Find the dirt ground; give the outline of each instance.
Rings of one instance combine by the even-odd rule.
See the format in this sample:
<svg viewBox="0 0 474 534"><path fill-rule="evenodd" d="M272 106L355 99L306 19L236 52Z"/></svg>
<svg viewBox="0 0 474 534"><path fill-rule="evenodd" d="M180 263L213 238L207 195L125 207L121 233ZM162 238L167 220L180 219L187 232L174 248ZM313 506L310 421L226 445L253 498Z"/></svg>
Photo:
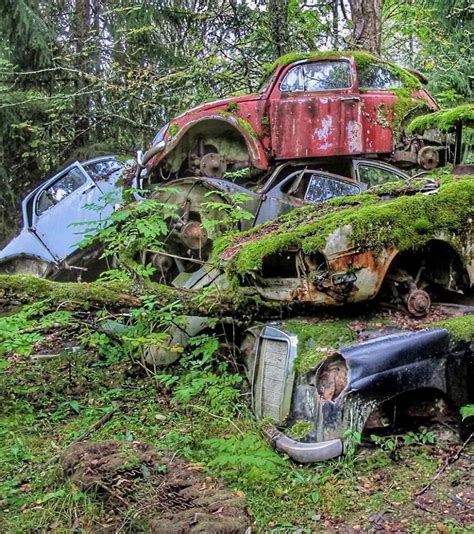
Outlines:
<svg viewBox="0 0 474 534"><path fill-rule="evenodd" d="M199 472L201 467L170 457L161 456L157 450L142 442L129 443L109 440L107 441L78 443L68 448L63 455L62 464L65 474L86 489L96 493L97 498L102 499L107 510L107 520L101 527L103 532L115 532L126 525L128 518L132 517L140 522L146 530L158 534L210 533L233 534L245 532L250 525L243 496L228 490L216 480Z"/></svg>

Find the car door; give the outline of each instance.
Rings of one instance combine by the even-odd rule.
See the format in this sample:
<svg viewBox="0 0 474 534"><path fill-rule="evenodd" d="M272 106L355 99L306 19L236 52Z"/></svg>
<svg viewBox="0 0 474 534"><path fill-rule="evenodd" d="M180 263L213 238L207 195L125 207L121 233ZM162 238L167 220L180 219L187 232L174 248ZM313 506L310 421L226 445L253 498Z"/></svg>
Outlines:
<svg viewBox="0 0 474 534"><path fill-rule="evenodd" d="M58 260L62 260L77 249L77 245L82 239L88 223L92 223L100 218L98 211L87 207L99 203L102 192L91 178L85 171L79 163L75 163L47 182L38 191L34 199L32 216L33 222L32 229L49 250Z"/></svg>
<svg viewBox="0 0 474 534"><path fill-rule="evenodd" d="M272 151L276 159L288 159L358 154L362 152L362 139L360 101L353 58L338 58L295 64L284 71L280 83L275 85L269 100L269 109Z"/></svg>
<svg viewBox="0 0 474 534"><path fill-rule="evenodd" d="M338 196L355 195L366 189L365 184L333 174L321 171L303 169L292 173L262 196L262 202L255 219L255 224L262 224L294 209L309 203L321 203Z"/></svg>
<svg viewBox="0 0 474 534"><path fill-rule="evenodd" d="M366 184L368 188L388 182L399 180L406 180L410 178L409 176L401 170L390 165L368 160L353 160L354 173L357 180Z"/></svg>
<svg viewBox="0 0 474 534"><path fill-rule="evenodd" d="M383 66L376 63L368 63L358 67L358 81L362 110L362 124L364 135L364 150L365 154L376 153L391 153L394 147L394 129L397 123L394 116L396 103L400 99L394 91L403 87L403 83L400 77Z"/></svg>

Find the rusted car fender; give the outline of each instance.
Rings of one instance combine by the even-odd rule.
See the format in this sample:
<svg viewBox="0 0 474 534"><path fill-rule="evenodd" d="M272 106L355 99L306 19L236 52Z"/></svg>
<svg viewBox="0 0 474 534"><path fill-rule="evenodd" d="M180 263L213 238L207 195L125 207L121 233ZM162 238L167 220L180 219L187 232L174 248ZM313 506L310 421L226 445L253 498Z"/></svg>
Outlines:
<svg viewBox="0 0 474 534"><path fill-rule="evenodd" d="M272 323L249 329L242 345L246 372L252 389L253 409L258 419L273 419L274 424L265 424L264 433L275 448L301 463L319 462L341 455L353 445L347 435L353 433L362 433L371 415L387 402L413 392L432 391L439 393L458 407L473 402L473 393L470 387L474 376L474 338L466 332L462 339L447 328L440 327L412 332L385 333L382 329L375 339L356 343L335 350L308 371L295 370L297 358L306 350L300 346L301 338L282 324ZM305 436L293 437L290 427L296 422L307 422L309 426ZM472 314L453 319L459 321L472 321Z"/></svg>
<svg viewBox="0 0 474 534"><path fill-rule="evenodd" d="M176 134L168 137L164 149L151 158L147 163L147 169L150 170L161 162L176 148L186 135L196 126L203 122L214 121L229 125L237 131L243 138L246 144L251 164L256 168L264 170L268 168L269 162L263 146L259 140L256 133L249 124L247 128L243 127L237 118L233 116L225 116L217 114L203 116L199 117L184 123ZM156 147L151 146L149 152L156 150ZM179 124L180 120L175 122Z"/></svg>

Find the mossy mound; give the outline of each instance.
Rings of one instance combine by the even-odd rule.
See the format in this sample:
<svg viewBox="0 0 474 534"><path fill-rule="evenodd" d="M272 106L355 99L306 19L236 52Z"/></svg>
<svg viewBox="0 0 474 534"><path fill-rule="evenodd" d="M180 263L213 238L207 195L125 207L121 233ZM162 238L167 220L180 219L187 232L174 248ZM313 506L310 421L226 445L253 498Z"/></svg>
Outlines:
<svg viewBox="0 0 474 534"><path fill-rule="evenodd" d="M474 124L474 104L463 104L463 105L429 114L419 116L412 120L407 127L408 132L420 132L427 129L437 128L443 131L447 131L453 128L458 122L466 123L470 123Z"/></svg>
<svg viewBox="0 0 474 534"><path fill-rule="evenodd" d="M451 318L445 320L432 323L428 325L428 328L444 328L448 330L453 340L460 342L474 342L474 314Z"/></svg>
<svg viewBox="0 0 474 534"><path fill-rule="evenodd" d="M298 336L298 355L295 362L295 371L300 374L304 374L308 372L312 369L320 362L341 346L350 344L357 339L357 335L353 329L349 327L349 320L337 320L312 322L309 320L288 320L283 324L286 330L295 334Z"/></svg>
<svg viewBox="0 0 474 534"><path fill-rule="evenodd" d="M358 251L379 251L386 247L394 247L400 251L416 250L444 232L461 238L472 232L472 220L474 216L474 179L470 177L439 176L439 189L431 194L415 193L403 194L404 183L397 182L397 186L383 186L399 192L399 196L386 200L378 195L376 190L357 195L337 198L319 205L308 205L247 232L225 236L216 242L214 257L218 262L225 262L224 268L230 277L239 277L260 270L266 256L296 247L307 254L323 251L331 235L343 227L349 227L349 240Z"/></svg>

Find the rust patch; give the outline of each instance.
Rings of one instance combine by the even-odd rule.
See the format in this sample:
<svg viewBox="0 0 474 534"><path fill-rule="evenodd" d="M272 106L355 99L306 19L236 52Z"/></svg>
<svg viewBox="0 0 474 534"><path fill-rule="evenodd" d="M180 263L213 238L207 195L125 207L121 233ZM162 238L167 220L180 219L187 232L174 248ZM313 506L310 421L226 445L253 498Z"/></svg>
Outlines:
<svg viewBox="0 0 474 534"><path fill-rule="evenodd" d="M325 366L320 375L318 381L318 392L321 399L325 401L331 401L338 397L343 390L347 383L347 377L348 371L344 360L339 355L336 360L331 362Z"/></svg>

